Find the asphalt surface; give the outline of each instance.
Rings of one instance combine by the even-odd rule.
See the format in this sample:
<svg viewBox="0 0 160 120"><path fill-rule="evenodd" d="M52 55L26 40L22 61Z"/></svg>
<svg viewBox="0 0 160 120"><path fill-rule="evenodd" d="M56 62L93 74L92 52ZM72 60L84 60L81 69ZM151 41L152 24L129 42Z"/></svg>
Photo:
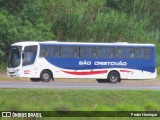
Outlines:
<svg viewBox="0 0 160 120"><path fill-rule="evenodd" d="M153 83L152 84L148 82L146 83L141 82L135 83L137 82L122 82L113 84L109 83L105 83L87 82L80 82L82 83L69 81L67 82L55 82L57 81L47 83L39 82L21 81L0 81L0 88L38 88L55 89L99 89L122 90L160 90L160 86L159 82Z"/></svg>

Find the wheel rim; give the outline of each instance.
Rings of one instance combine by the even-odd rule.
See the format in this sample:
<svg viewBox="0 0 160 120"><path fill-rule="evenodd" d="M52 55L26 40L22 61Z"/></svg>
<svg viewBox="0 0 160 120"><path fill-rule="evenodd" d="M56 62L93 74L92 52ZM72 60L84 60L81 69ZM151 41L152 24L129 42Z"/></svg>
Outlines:
<svg viewBox="0 0 160 120"><path fill-rule="evenodd" d="M50 76L48 75L50 74L44 73L43 76L44 79L47 80L48 80Z"/></svg>
<svg viewBox="0 0 160 120"><path fill-rule="evenodd" d="M118 78L117 75L113 74L111 74L110 79L112 82L116 82Z"/></svg>
<svg viewBox="0 0 160 120"><path fill-rule="evenodd" d="M111 80L117 80L117 76L113 75L112 77L111 75Z"/></svg>

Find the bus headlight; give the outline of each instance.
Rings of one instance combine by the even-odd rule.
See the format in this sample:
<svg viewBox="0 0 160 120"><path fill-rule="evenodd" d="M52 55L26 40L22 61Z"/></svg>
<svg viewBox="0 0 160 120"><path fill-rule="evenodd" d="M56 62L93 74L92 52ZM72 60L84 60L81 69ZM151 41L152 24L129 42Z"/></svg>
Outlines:
<svg viewBox="0 0 160 120"><path fill-rule="evenodd" d="M18 72L19 70L18 68L17 70L9 71L7 72L10 74L14 74Z"/></svg>
<svg viewBox="0 0 160 120"><path fill-rule="evenodd" d="M14 71L16 72L15 73L19 71L19 69L18 69Z"/></svg>

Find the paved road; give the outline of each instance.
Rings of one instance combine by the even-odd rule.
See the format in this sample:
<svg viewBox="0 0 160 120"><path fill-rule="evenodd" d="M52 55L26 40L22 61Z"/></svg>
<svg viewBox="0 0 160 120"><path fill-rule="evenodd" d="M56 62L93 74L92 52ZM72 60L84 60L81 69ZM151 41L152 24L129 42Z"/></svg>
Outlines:
<svg viewBox="0 0 160 120"><path fill-rule="evenodd" d="M41 88L58 89L107 89L124 90L160 90L160 84L141 84L125 83L121 82L123 83L109 84L111 83L81 83L65 82L53 82L45 83L39 82L19 81L13 81L15 82L7 81L0 81L0 88Z"/></svg>

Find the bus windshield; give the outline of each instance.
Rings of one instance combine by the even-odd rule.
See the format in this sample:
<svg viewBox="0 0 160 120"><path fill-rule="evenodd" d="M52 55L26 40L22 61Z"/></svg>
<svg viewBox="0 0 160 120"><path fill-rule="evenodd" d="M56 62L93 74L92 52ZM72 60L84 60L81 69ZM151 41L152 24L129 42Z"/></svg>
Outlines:
<svg viewBox="0 0 160 120"><path fill-rule="evenodd" d="M20 64L21 59L20 61L21 58L21 55L22 47L20 46L11 46L10 50L9 55L8 67L18 67Z"/></svg>

